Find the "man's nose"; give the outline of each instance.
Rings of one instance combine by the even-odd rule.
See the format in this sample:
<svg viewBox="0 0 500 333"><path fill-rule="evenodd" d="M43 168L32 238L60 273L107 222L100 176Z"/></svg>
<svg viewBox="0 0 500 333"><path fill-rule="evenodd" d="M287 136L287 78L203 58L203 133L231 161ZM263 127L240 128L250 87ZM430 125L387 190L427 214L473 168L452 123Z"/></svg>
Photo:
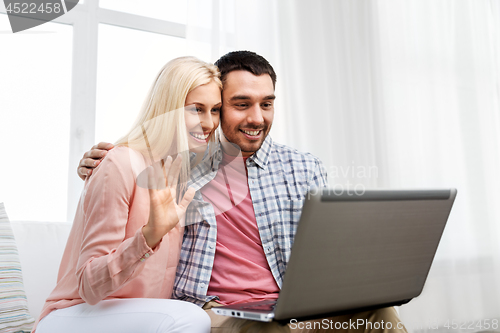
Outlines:
<svg viewBox="0 0 500 333"><path fill-rule="evenodd" d="M261 125L264 121L264 119L262 114L262 110L260 106L261 105L254 105L254 106L248 109L247 112L247 122L250 124Z"/></svg>

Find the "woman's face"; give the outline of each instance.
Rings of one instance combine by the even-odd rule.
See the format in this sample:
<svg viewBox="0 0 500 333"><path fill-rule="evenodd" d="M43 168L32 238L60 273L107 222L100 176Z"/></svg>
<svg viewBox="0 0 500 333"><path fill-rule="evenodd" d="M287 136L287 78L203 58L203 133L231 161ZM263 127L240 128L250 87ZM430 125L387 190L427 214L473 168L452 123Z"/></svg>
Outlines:
<svg viewBox="0 0 500 333"><path fill-rule="evenodd" d="M185 118L188 137L189 148L191 152L199 153L203 153L206 149L207 144L210 138L219 124L221 105L221 91L218 85L213 80L210 83L199 86L194 89L187 95L185 103Z"/></svg>

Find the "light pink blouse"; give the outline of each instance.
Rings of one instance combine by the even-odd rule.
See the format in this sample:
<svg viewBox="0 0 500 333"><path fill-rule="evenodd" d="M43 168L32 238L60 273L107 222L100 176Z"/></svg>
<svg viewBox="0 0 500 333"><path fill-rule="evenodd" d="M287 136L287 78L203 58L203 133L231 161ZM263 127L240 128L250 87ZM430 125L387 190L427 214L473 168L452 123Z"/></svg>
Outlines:
<svg viewBox="0 0 500 333"><path fill-rule="evenodd" d="M77 210L74 221L59 269L57 284L45 303L38 321L54 310L68 307L85 302L92 305L104 299L123 298L170 298L172 290L182 242L183 228L177 227L165 235L161 243L153 250L148 247L142 233L142 227L148 222L150 202L148 190L136 185L137 176L146 168L146 163L141 154L127 147L115 147L107 155L86 182Z"/></svg>

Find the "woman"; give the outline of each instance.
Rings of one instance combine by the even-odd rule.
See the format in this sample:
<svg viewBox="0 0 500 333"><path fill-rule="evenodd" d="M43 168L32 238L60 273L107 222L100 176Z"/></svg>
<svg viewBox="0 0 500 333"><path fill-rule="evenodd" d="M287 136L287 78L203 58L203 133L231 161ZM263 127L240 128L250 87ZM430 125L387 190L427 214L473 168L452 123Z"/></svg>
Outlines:
<svg viewBox="0 0 500 333"><path fill-rule="evenodd" d="M189 174L189 153L204 153L218 126L221 103L221 88L220 75L216 67L191 57L173 59L162 68L150 90L132 130L120 140L87 180L82 194L60 267L57 284L43 307L36 333L84 332L210 332L210 320L204 311L191 303L167 299L171 296L184 228L179 223L194 195L194 190L185 187Z"/></svg>

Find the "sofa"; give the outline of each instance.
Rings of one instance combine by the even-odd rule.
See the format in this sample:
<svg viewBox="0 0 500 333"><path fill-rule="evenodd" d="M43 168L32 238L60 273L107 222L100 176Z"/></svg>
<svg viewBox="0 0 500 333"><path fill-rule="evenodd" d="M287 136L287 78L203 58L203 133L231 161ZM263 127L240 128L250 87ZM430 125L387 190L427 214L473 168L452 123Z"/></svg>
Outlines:
<svg viewBox="0 0 500 333"><path fill-rule="evenodd" d="M16 245L22 272L22 284L19 280L20 289L24 289L26 297L29 314L36 320L40 314L45 300L56 284L58 268L71 227L71 223L53 222L10 222ZM20 332L26 332L33 325L33 319L30 320L24 319L25 324L16 328L12 327L8 327L10 323L2 322L1 332L17 332L21 328ZM17 305L21 305L24 297L18 297L22 295L17 291L15 297ZM8 314L10 309L2 309L3 315ZM3 245L10 240L4 238ZM9 296L5 290L1 290L3 294ZM19 325L19 320L12 324ZM21 314L17 311L16 316Z"/></svg>
<svg viewBox="0 0 500 333"><path fill-rule="evenodd" d="M72 223L36 222L10 222L4 203L0 202L0 333L26 333L31 332L34 323L40 313L46 299L56 284L58 268L71 228Z"/></svg>
<svg viewBox="0 0 500 333"><path fill-rule="evenodd" d="M17 246L21 265L24 286L28 303L28 308L31 315L36 319L39 315L46 299L56 284L57 274L61 259L72 224L65 222L10 222Z"/></svg>

